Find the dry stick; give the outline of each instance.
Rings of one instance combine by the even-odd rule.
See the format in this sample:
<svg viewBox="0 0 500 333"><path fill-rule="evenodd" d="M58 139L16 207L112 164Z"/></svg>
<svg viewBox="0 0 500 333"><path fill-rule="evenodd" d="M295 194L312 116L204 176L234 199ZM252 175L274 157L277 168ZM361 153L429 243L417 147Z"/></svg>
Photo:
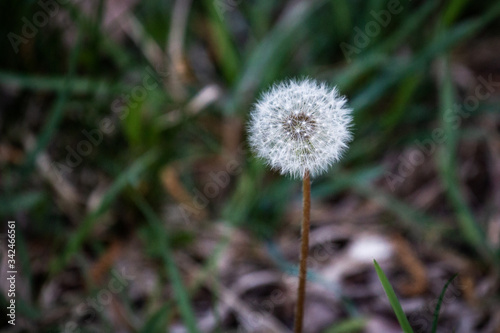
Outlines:
<svg viewBox="0 0 500 333"><path fill-rule="evenodd" d="M300 258L299 281L297 302L296 307L294 333L302 333L305 293L307 269L307 262L309 243L310 216L311 200L311 188L309 171L306 169L303 180L303 217L301 235L301 249Z"/></svg>

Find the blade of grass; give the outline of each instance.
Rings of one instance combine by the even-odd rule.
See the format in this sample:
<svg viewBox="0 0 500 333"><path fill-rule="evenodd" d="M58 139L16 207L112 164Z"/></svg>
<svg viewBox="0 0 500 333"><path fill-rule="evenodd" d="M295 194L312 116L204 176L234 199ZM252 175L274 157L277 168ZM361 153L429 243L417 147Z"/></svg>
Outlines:
<svg viewBox="0 0 500 333"><path fill-rule="evenodd" d="M223 10L236 10L228 7L229 5L223 1L204 0L203 3L205 8L208 13L209 20L209 24L215 46L214 50L217 56L219 65L228 83L232 83L235 81L238 70L240 67L240 57L228 29Z"/></svg>
<svg viewBox="0 0 500 333"><path fill-rule="evenodd" d="M358 317L360 318L356 318L348 319L344 320L327 329L324 333L351 333L360 332L364 331L366 325L368 321L366 318Z"/></svg>
<svg viewBox="0 0 500 333"><path fill-rule="evenodd" d="M243 70L231 99L224 109L225 113L233 113L240 109L244 110L241 105L248 103L258 88L267 83L276 75L280 68L279 63L290 56L290 51L293 45L297 45L302 38L306 26L304 23L315 11L320 6L326 2L325 0L299 2L290 9L252 52L244 66Z"/></svg>
<svg viewBox="0 0 500 333"><path fill-rule="evenodd" d="M155 233L157 240L162 247L160 253L163 260L166 266L166 271L172 282L174 293L183 321L189 332L194 333L199 332L196 323L196 317L191 305L188 292L182 282L182 278L177 267L170 248L168 236L162 226L162 222L146 201L142 197L136 194L132 197L140 210Z"/></svg>
<svg viewBox="0 0 500 333"><path fill-rule="evenodd" d="M20 89L28 89L43 92L56 92L60 94L67 90L71 94L93 94L102 95L117 94L131 88L129 88L125 85L109 82L104 79L97 79L81 77L73 77L69 82L67 77L60 77L54 76L50 77L44 76L34 76L21 73L1 71L0 74L0 84Z"/></svg>
<svg viewBox="0 0 500 333"><path fill-rule="evenodd" d="M417 234L423 235L428 239L434 239L443 233L446 229L439 220L407 204L391 194L379 189L375 186L367 185L378 176L382 170L378 167L368 167L349 172L339 170L333 173L334 177L329 181L324 184L318 184L312 194L326 195L329 188L334 193L347 189L351 189L359 195L374 201L399 218L410 229Z"/></svg>
<svg viewBox="0 0 500 333"><path fill-rule="evenodd" d="M228 232L224 234L223 238L215 245L214 250L206 260L206 262L202 268L194 275L192 281L187 288L188 296L191 297L196 294L199 290L214 273L217 268L217 264L221 255L222 255L229 245L233 234L234 228L226 223L227 230ZM151 252L161 256L161 253L163 244L157 244L153 241L149 243ZM171 309L175 304L175 300L170 299L163 304ZM148 235L155 235L156 233L155 229L150 229ZM176 314L169 311L166 317Z"/></svg>
<svg viewBox="0 0 500 333"><path fill-rule="evenodd" d="M334 76L333 83L339 86L341 90L347 90L361 77L366 73L382 65L390 63L390 59L386 56L403 42L407 40L409 36L422 26L439 2L432 1L425 4L421 7L407 20L391 35L379 44L369 51L363 57L355 58L351 64L344 69L339 74Z"/></svg>
<svg viewBox="0 0 500 333"><path fill-rule="evenodd" d="M44 126L41 133L37 139L34 149L31 150L26 157L23 168L24 177L25 176L31 173L36 159L39 153L45 149L49 143L51 138L55 134L64 114L64 107L69 95L69 83L72 81L76 71L77 62L79 57L83 33L82 28L80 27L77 34L76 43L70 55L68 73L65 80L65 88L61 91L45 125Z"/></svg>
<svg viewBox="0 0 500 333"><path fill-rule="evenodd" d="M401 82L401 84L394 98L394 102L391 108L387 112L387 117L381 120L380 124L383 129L383 133L387 135L391 135L391 131L399 124L406 114L407 108L411 101L411 99L418 87L423 77L423 76L419 74L410 75L405 79Z"/></svg>
<svg viewBox="0 0 500 333"><path fill-rule="evenodd" d="M100 216L107 211L118 195L132 182L136 181L140 175L152 165L157 159L158 154L156 150L152 149L138 159L127 169L123 173L119 175L104 195L98 207L87 216L80 225L77 230L72 233L65 248L62 252L62 256L54 262L51 268L52 273L58 272L71 258L78 250L90 232Z"/></svg>
<svg viewBox="0 0 500 333"><path fill-rule="evenodd" d="M128 48L123 47L113 38L107 33L105 33L106 29L99 29L100 34L100 50L107 53L114 61L115 64L123 70L127 70L136 62L134 57L130 53ZM90 35L93 33L93 29L95 22L93 15L87 13L79 8L78 4L70 2L67 2L62 5L69 13L73 22L76 22L78 26L82 28L85 35Z"/></svg>
<svg viewBox="0 0 500 333"><path fill-rule="evenodd" d="M363 12L358 13L354 15L360 19L355 23L363 27L366 23L374 20L374 15L373 17L372 12L378 13L379 11L384 9L387 5L387 0L369 0L364 2L364 8ZM379 40L385 39L384 32L379 33L372 37L368 45L368 49L372 47L379 44Z"/></svg>
<svg viewBox="0 0 500 333"><path fill-rule="evenodd" d="M28 192L9 195L4 195L0 196L0 215L12 215L18 212L23 211L28 211L34 206L43 200L44 196L44 192L40 192Z"/></svg>
<svg viewBox="0 0 500 333"><path fill-rule="evenodd" d="M241 13L245 16L248 23L249 29L252 29L250 33L253 36L257 39L259 39L266 35L267 31L269 31L272 24L273 18L272 14L277 4L266 0L257 0L246 6L244 2L241 3L242 7Z"/></svg>
<svg viewBox="0 0 500 333"><path fill-rule="evenodd" d="M167 320L168 316L169 308L168 304L165 304L152 315L144 325L139 332L142 333L161 333L165 332L165 328L167 325Z"/></svg>
<svg viewBox="0 0 500 333"><path fill-rule="evenodd" d="M443 12L442 19L443 24L447 26L451 24L458 16L463 11L465 7L469 2L466 0L452 0L450 4L449 3L445 11Z"/></svg>
<svg viewBox="0 0 500 333"><path fill-rule="evenodd" d="M392 308L395 313L399 323L404 333L413 333L413 330L410 325L406 316L396 295L387 277L375 259L374 261L375 269L390 303Z"/></svg>
<svg viewBox="0 0 500 333"><path fill-rule="evenodd" d="M392 87L407 75L421 71L426 67L430 60L444 52L459 42L462 41L477 32L497 16L500 15L500 2L499 5L495 5L488 13L480 18L469 20L447 29L444 33L436 35L432 42L421 51L410 61L396 63L391 61L384 72L376 77L365 89L352 100L351 105L357 114L380 99L388 89Z"/></svg>
<svg viewBox="0 0 500 333"><path fill-rule="evenodd" d="M394 33L382 41L373 49L372 53L388 53L407 41L409 37L419 29L421 29L423 22L429 21L431 14L435 13L435 10L440 3L437 1L423 3L419 8L415 8L415 12L403 22L399 28L395 29Z"/></svg>
<svg viewBox="0 0 500 333"><path fill-rule="evenodd" d="M333 20L332 24L334 24L336 31L340 40L344 39L348 37L353 28L352 18L348 2L347 0L338 0L334 3L330 4L331 13Z"/></svg>
<svg viewBox="0 0 500 333"><path fill-rule="evenodd" d="M444 298L445 293L448 287L452 282L458 275L457 273L450 278L444 286L440 294L433 316L433 323L431 331L431 333L436 333L437 331L437 327L440 309Z"/></svg>
<svg viewBox="0 0 500 333"><path fill-rule="evenodd" d="M458 163L456 154L459 134L457 129L453 126L454 122L448 120L448 114L454 110L455 94L448 62L445 58L445 73L442 84L440 88L440 102L442 125L444 129L446 140L439 152L439 171L444 182L446 194L456 213L460 229L466 241L483 255L491 259L492 254L487 242L484 232L481 230L467 204L460 187L460 178L456 172Z"/></svg>

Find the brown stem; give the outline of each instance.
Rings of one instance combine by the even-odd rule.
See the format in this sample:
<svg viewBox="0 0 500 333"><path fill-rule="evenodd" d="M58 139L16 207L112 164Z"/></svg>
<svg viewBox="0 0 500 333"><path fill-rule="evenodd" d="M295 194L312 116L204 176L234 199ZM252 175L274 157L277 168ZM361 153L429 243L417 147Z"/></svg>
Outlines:
<svg viewBox="0 0 500 333"><path fill-rule="evenodd" d="M295 317L295 324L294 333L301 333L303 324L304 306L305 293L307 269L307 262L309 243L310 216L311 200L311 188L309 171L306 169L303 180L303 217L301 233L301 248L300 257L299 280L298 292Z"/></svg>

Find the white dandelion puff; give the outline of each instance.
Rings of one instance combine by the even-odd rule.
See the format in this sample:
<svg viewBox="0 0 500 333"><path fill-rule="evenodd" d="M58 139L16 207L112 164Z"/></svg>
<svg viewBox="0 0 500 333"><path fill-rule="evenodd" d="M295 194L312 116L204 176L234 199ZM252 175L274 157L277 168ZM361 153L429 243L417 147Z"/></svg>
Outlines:
<svg viewBox="0 0 500 333"><path fill-rule="evenodd" d="M329 166L339 160L351 139L350 129L352 118L350 109L344 96L340 96L337 89L309 79L300 81L289 80L276 85L262 95L261 99L256 103L251 113L248 128L250 145L259 157L263 158L274 169L278 170L283 174L288 174L294 177L302 178L307 170L313 177L326 171Z"/></svg>

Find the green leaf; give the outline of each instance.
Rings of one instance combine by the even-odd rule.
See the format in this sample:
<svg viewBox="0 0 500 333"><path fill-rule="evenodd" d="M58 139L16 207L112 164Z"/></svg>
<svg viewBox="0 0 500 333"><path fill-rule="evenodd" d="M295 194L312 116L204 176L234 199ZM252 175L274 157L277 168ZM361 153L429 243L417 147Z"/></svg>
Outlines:
<svg viewBox="0 0 500 333"><path fill-rule="evenodd" d="M413 329L412 329L404 312L396 295L394 290L385 274L375 259L374 262L375 268L378 276L381 282L392 308L395 313L399 323L404 333L413 333Z"/></svg>
<svg viewBox="0 0 500 333"><path fill-rule="evenodd" d="M439 314L442 302L444 298L445 293L448 287L451 283L458 275L457 273L450 278L444 286L439 297L438 302L435 309L433 317L433 324L432 328L431 333L436 333L437 331L437 327Z"/></svg>

